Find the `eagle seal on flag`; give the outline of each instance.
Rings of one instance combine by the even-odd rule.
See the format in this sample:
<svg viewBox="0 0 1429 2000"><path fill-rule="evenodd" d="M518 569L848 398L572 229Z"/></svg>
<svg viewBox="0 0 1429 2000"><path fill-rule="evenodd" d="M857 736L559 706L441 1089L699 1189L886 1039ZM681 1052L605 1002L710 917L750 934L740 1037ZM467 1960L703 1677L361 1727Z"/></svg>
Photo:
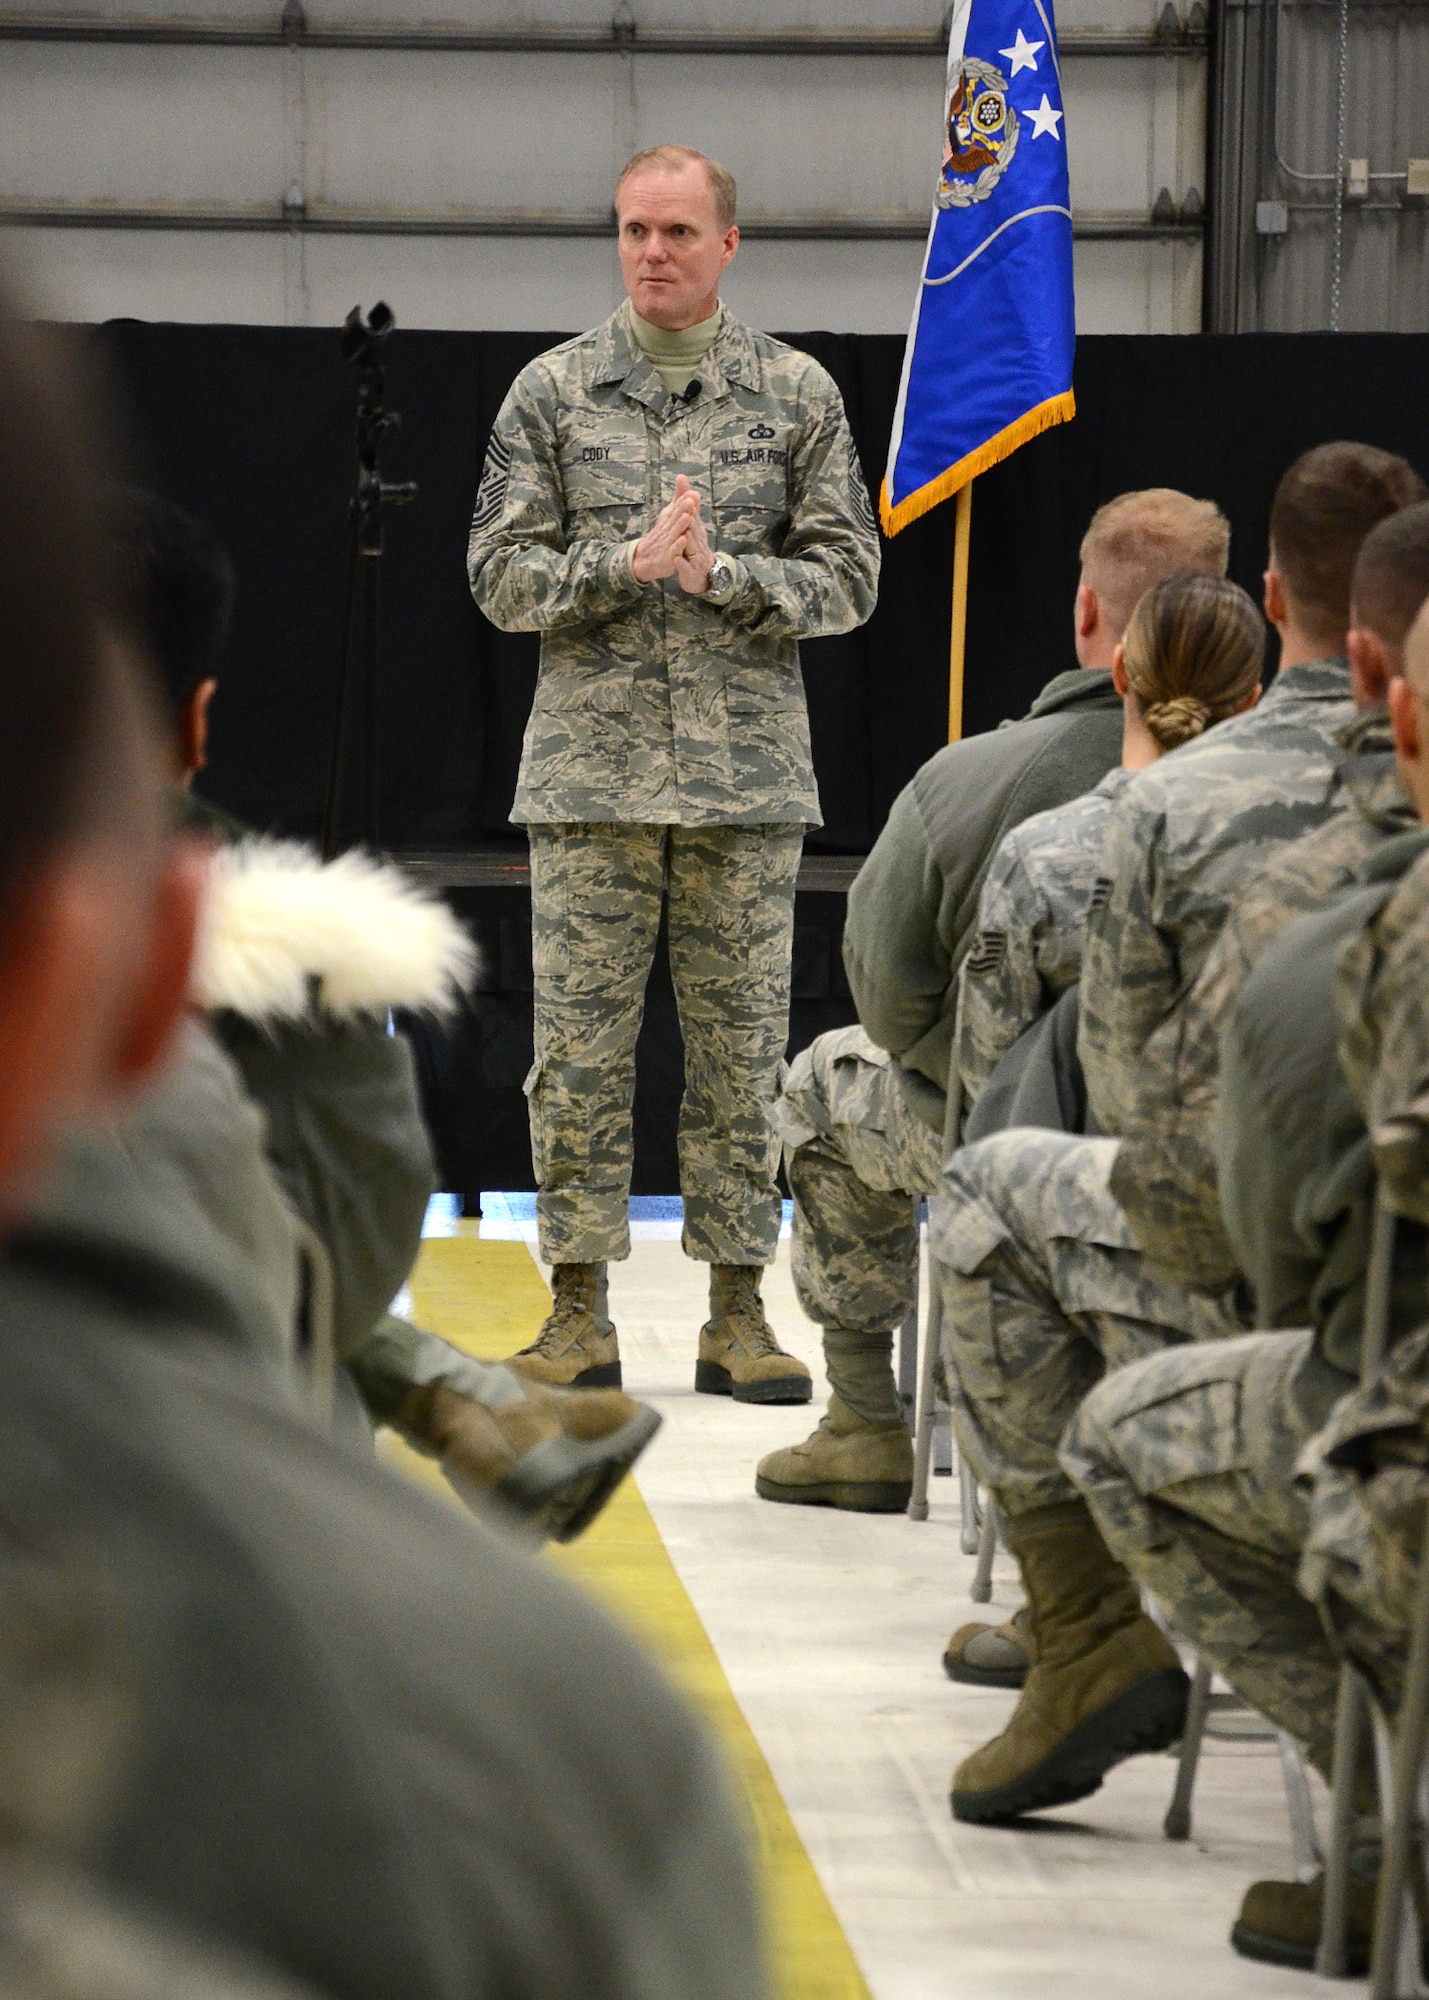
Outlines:
<svg viewBox="0 0 1429 2000"><path fill-rule="evenodd" d="M905 355L880 504L883 531L892 536L1035 436L1075 415L1072 375L1075 341L1072 217L1059 54L1051 0L952 0L938 165L928 240Z"/></svg>
<svg viewBox="0 0 1429 2000"><path fill-rule="evenodd" d="M938 208L965 207L988 198L1010 163L1017 146L1019 123L1017 112L1007 101L1008 80L988 63L965 56L949 92L945 116L944 154L935 197Z"/></svg>

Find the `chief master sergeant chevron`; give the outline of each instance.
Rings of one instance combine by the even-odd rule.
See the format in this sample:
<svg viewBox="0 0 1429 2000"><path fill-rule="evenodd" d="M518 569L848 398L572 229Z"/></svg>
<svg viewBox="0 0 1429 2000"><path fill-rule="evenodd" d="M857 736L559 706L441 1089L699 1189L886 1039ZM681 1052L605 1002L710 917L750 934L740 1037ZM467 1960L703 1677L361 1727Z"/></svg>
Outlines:
<svg viewBox="0 0 1429 2000"><path fill-rule="evenodd" d="M809 1371L777 1347L758 1290L778 1236L777 1146L769 1122L787 1036L794 887L805 827L820 824L797 640L855 628L874 608L879 562L878 532L836 385L811 358L735 321L718 299L719 277L737 252L734 181L717 163L686 147L664 146L636 155L616 183L620 266L628 298L602 326L539 357L519 375L496 420L476 501L467 564L475 601L497 627L541 632L541 666L511 819L530 828L536 1057L527 1082L541 1252L553 1267L553 1309L536 1342L511 1364L544 1383L619 1384L616 1332L606 1314L605 1261L627 1256L635 1047L663 898L687 1065L678 1146L686 1254L711 1265L711 1316L701 1332L695 1387L759 1403L808 1401Z"/></svg>

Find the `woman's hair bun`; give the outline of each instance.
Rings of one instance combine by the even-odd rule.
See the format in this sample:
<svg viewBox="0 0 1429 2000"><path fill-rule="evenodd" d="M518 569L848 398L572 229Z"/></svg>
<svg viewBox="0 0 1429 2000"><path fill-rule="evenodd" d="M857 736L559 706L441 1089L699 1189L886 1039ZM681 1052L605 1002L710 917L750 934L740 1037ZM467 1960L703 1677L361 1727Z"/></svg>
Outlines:
<svg viewBox="0 0 1429 2000"><path fill-rule="evenodd" d="M1212 710L1205 701L1193 695L1181 695L1150 705L1144 712L1143 718L1146 728L1163 750L1171 750L1203 733L1212 719Z"/></svg>

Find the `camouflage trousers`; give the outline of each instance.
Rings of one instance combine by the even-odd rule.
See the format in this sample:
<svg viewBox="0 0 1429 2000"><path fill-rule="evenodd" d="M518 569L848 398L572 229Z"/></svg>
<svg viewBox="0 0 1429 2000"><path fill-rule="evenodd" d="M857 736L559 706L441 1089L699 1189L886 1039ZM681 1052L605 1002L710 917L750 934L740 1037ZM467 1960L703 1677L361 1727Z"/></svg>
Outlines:
<svg viewBox="0 0 1429 2000"><path fill-rule="evenodd" d="M1315 1609L1297 1587L1297 1574L1312 1522L1309 1494L1293 1480L1297 1458L1345 1390L1345 1377L1322 1362L1309 1331L1254 1334L1156 1354L1110 1376L1086 1397L1062 1440L1061 1462L1087 1501L1110 1550L1166 1611L1172 1623L1250 1704L1295 1736L1322 1772L1329 1770L1338 1668Z"/></svg>
<svg viewBox="0 0 1429 2000"><path fill-rule="evenodd" d="M597 1262L629 1255L628 1219L636 1045L663 904L667 907L670 961L685 1049L685 1084L678 1138L685 1252L702 1261L764 1266L773 1256L779 1231L778 1146L769 1123L787 1040L795 881L803 845L800 826L706 827L591 823L530 826L535 1060L526 1082L541 1254L549 1262Z"/></svg>
<svg viewBox="0 0 1429 2000"><path fill-rule="evenodd" d="M827 1032L796 1057L772 1113L794 1206L792 1261L796 1292L804 1312L822 1328L830 1384L848 1406L869 1421L895 1420L902 1413L891 1369L892 1332L907 1315L916 1296L918 1233L913 1217L912 1196L933 1192L942 1151L942 1096L931 1083L902 1070L859 1027ZM917 1108L920 1102L939 1119L937 1124Z"/></svg>
<svg viewBox="0 0 1429 2000"><path fill-rule="evenodd" d="M1107 1185L1118 1142L1017 1127L958 1150L943 1171L930 1207L929 1240L941 1294L944 1353L954 1428L973 1471L1010 1516L1077 1497L1057 1453L1076 1408L1104 1375L1174 1345L1226 1336L1240 1328L1219 1304L1189 1295L1158 1275L1145 1259Z"/></svg>

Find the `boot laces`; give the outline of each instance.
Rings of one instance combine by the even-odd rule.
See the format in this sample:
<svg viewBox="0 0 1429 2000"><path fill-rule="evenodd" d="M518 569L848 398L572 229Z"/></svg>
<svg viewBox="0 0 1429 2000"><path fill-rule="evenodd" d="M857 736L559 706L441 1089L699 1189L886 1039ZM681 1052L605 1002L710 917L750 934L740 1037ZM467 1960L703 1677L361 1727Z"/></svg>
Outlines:
<svg viewBox="0 0 1429 2000"><path fill-rule="evenodd" d="M730 1283L724 1304L724 1322L730 1336L751 1360L782 1352L766 1317L756 1278L740 1276Z"/></svg>
<svg viewBox="0 0 1429 2000"><path fill-rule="evenodd" d="M534 1342L520 1352L557 1357L579 1343L593 1316L594 1302L589 1298L582 1278L569 1276L561 1269L556 1273L552 1309Z"/></svg>

